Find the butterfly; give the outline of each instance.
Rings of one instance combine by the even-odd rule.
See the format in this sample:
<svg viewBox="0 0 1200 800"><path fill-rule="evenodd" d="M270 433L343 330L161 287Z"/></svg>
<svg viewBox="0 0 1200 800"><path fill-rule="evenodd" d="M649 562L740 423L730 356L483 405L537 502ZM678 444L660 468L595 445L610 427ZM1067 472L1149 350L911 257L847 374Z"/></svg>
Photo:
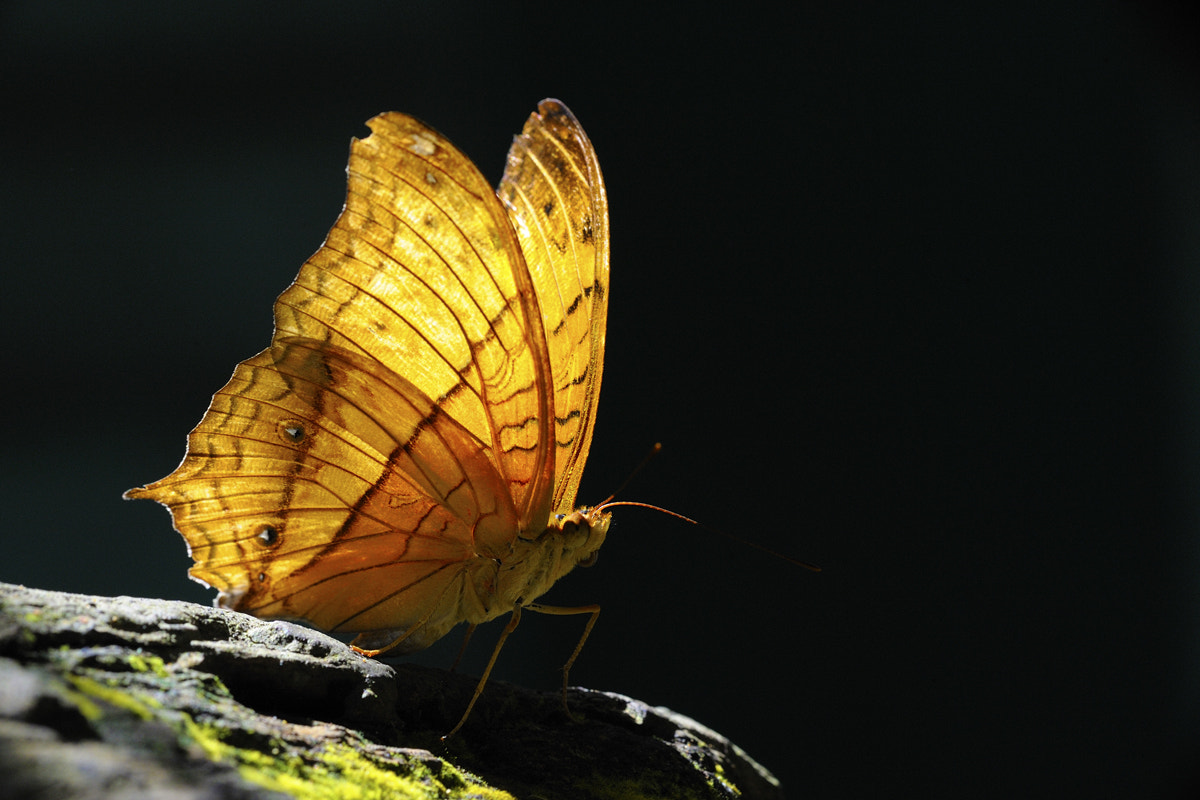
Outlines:
<svg viewBox="0 0 1200 800"><path fill-rule="evenodd" d="M577 120L561 101L542 100L512 144L500 184L494 192L474 164L443 136L411 116L387 112L368 121L371 136L351 142L346 204L326 240L274 304L275 331L269 348L240 364L189 437L187 455L174 473L125 495L167 505L195 563L189 576L218 591L217 605L262 617L303 620L325 631L357 634L351 645L364 655L421 650L464 621L472 628L507 613L511 616L457 731L481 692L500 648L525 609L555 614L590 614L583 636L564 669L564 681L600 609L596 606L562 608L534 602L574 566L592 564L611 524L609 511L573 505L593 433L602 373L609 280L607 197L594 149Z"/></svg>

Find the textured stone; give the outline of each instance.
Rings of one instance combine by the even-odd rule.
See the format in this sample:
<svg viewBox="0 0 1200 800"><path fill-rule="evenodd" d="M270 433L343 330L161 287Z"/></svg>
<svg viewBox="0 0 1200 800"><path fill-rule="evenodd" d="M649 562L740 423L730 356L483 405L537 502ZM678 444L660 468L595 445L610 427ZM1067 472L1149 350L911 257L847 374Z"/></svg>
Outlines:
<svg viewBox="0 0 1200 800"><path fill-rule="evenodd" d="M420 797L635 798L782 798L778 783L736 746L691 719L619 695L574 688L569 697L575 721L565 717L558 693L533 692L499 682L490 683L464 729L446 742L441 739L467 705L476 679L412 665L393 666L362 657L334 638L291 623L263 621L237 613L183 602L74 595L0 584L0 797L101 798Z"/></svg>

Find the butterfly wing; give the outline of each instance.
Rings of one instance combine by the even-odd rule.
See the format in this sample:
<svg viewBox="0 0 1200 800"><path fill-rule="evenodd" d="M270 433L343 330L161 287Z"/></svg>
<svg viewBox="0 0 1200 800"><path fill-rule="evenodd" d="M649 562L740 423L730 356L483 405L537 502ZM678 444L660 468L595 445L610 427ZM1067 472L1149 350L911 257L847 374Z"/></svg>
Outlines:
<svg viewBox="0 0 1200 800"><path fill-rule="evenodd" d="M505 211L474 164L438 133L411 117L388 112L369 121L372 136L352 143L346 206L322 248L303 267L297 279L276 303L276 338L299 336L362 354L406 378L477 439L505 480L523 520L552 493L554 451L545 447L553 398L540 389L547 385L549 365L537 301L521 251Z"/></svg>
<svg viewBox="0 0 1200 800"><path fill-rule="evenodd" d="M367 358L308 339L280 339L271 349L241 364L190 438L189 455L178 471L142 491L169 505L196 561L192 576L220 590L223 605L263 617L305 619L327 631L422 628L419 640L432 641L462 618L461 599L494 571L487 558L477 559L477 532L499 536L514 529L517 513L493 465L466 430L443 414L409 382Z"/></svg>
<svg viewBox="0 0 1200 800"><path fill-rule="evenodd" d="M509 213L535 289L547 341L555 414L555 475L552 505L554 514L572 511L592 436L603 365L609 278L609 245L607 199L595 151L577 119L560 101L548 99L541 102L510 149L506 170L497 192Z"/></svg>
<svg viewBox="0 0 1200 800"><path fill-rule="evenodd" d="M127 496L156 499L168 506L195 559L192 576L221 590L220 603L261 616L302 618L328 630L365 631L422 628L409 650L432 641L461 619L487 618L508 609L487 607L495 560L505 555L518 531L545 525L554 485L553 408L548 349L532 282L506 211L472 163L440 135L409 116L387 113L368 122L373 135L352 145L346 206L325 242L275 304L276 330L271 348L242 364L189 438L189 452L176 472Z"/></svg>

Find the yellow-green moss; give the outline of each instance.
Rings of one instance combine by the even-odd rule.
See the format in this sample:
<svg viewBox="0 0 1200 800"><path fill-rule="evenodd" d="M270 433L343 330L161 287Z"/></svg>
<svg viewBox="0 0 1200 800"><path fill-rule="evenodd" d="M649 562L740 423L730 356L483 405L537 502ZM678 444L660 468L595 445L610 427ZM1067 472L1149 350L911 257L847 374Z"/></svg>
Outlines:
<svg viewBox="0 0 1200 800"><path fill-rule="evenodd" d="M740 789L726 777L723 765L718 761L714 766L712 780L718 783L736 797L740 797L742 793Z"/></svg>
<svg viewBox="0 0 1200 800"><path fill-rule="evenodd" d="M154 656L148 656L140 654L130 654L127 659L128 665L134 670L140 672L153 672L156 676L164 678L168 677L168 673L164 662L161 658Z"/></svg>
<svg viewBox="0 0 1200 800"><path fill-rule="evenodd" d="M79 691L113 706L129 711L144 720L149 720L155 716L155 711L162 707L157 701L148 697L136 697L127 691L106 686L88 677L76 675L68 675L67 679ZM88 714L84 712L85 717L92 719Z"/></svg>
<svg viewBox="0 0 1200 800"><path fill-rule="evenodd" d="M235 748L221 741L221 732L198 724L184 714L185 736L211 760L235 766L243 779L260 786L306 800L383 800L387 798L414 798L471 796L491 800L513 800L509 794L472 781L456 771L454 776L461 787L454 791L421 767L416 768L417 776L402 776L376 763L347 744L328 744L319 750L313 761L291 753L279 753L288 747L282 741L268 754L260 751Z"/></svg>
<svg viewBox="0 0 1200 800"><path fill-rule="evenodd" d="M445 796L447 787L427 772L418 769L418 776L402 776L373 762L350 746L343 744L329 744L322 749L315 764L294 756L271 758L268 763L242 763L238 768L243 778L255 784L299 798L350 800L383 800L387 798L427 798L433 796ZM512 796L505 792L466 780L464 775L460 790L448 793L451 797L464 795L492 800L512 800Z"/></svg>
<svg viewBox="0 0 1200 800"><path fill-rule="evenodd" d="M65 698L75 706L83 717L89 721L95 721L103 716L103 712L99 705L94 702L82 692L62 687L62 691Z"/></svg>
<svg viewBox="0 0 1200 800"><path fill-rule="evenodd" d="M199 723L185 712L156 713L163 708L158 701L139 692L107 686L89 677L68 674L67 679L73 688L64 687L64 693L88 720L95 720L105 714L101 704L125 710L145 720L156 718L174 728L182 743L209 760L231 766L248 782L304 800L383 800L387 798L471 797L486 800L512 800L512 795L485 785L450 767L445 768L450 774L440 778L421 765L416 765L412 776L401 775L365 756L349 744L331 743L303 757L290 749L286 741L271 742L271 753L235 747L224 741L226 729ZM129 663L137 670L157 672L163 662L149 658L139 666L132 658Z"/></svg>

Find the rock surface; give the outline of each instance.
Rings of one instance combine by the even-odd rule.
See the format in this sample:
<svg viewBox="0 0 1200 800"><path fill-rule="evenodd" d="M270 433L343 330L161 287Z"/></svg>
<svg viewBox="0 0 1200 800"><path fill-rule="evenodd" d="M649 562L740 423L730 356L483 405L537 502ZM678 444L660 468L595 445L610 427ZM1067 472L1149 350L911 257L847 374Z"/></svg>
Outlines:
<svg viewBox="0 0 1200 800"><path fill-rule="evenodd" d="M620 695L573 688L569 700L577 721L565 718L558 694L533 692L499 682L490 682L463 731L442 742L469 699L477 679L410 665L392 666L360 656L336 639L290 623L261 621L242 614L175 601L85 596L0 584L0 797L213 799L281 797L436 798L732 798L778 800L783 794L774 778L728 740L685 717Z"/></svg>

